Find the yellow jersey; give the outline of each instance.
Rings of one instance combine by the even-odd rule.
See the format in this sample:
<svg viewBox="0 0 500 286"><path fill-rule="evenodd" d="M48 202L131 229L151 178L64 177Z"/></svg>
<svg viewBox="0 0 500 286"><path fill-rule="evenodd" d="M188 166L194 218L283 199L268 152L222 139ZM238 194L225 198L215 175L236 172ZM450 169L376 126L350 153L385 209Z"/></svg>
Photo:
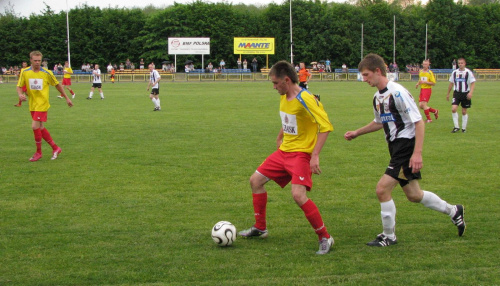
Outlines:
<svg viewBox="0 0 500 286"><path fill-rule="evenodd" d="M29 111L35 111L46 112L50 108L49 99L49 85L55 86L59 84L56 78L52 72L42 67L41 66L40 71L36 72L32 71L32 66L22 70L20 74L19 79L17 86L20 87L26 86L29 99Z"/></svg>
<svg viewBox="0 0 500 286"><path fill-rule="evenodd" d="M67 67L67 69L65 66L64 71L66 71L63 76L63 78L71 78L71 74L73 74L72 68L71 67Z"/></svg>
<svg viewBox="0 0 500 286"><path fill-rule="evenodd" d="M307 90L303 89L293 100L288 101L286 95L282 95L280 101L280 114L282 122L283 134L283 141L279 149L285 152L299 152L312 153L317 141L317 134L333 131L333 127L329 120L328 116L321 103L311 94Z"/></svg>
<svg viewBox="0 0 500 286"><path fill-rule="evenodd" d="M430 70L426 71L420 70L419 74L419 78L420 80L429 82L436 83L436 80L432 71ZM431 89L432 87L432 85L426 84L422 84L421 87L423 89Z"/></svg>

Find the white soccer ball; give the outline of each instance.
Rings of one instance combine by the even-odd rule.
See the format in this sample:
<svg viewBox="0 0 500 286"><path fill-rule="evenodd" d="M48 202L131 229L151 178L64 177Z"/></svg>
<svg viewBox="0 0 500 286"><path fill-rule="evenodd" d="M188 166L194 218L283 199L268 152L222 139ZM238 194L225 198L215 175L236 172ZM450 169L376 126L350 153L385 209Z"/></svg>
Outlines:
<svg viewBox="0 0 500 286"><path fill-rule="evenodd" d="M216 223L212 229L212 238L217 245L222 246L227 246L232 245L232 244L236 239L237 234L235 226L231 223L227 221L218 221L220 222Z"/></svg>

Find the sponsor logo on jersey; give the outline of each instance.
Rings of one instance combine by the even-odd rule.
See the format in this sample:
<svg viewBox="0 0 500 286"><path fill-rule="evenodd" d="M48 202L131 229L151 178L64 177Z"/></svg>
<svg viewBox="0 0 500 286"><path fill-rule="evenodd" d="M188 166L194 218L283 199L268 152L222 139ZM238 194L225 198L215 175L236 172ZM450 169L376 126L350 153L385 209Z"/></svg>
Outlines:
<svg viewBox="0 0 500 286"><path fill-rule="evenodd" d="M385 123L394 122L395 120L392 114L390 113L384 113L380 115L382 123Z"/></svg>
<svg viewBox="0 0 500 286"><path fill-rule="evenodd" d="M43 88L43 79L29 79L29 85L31 90L42 90Z"/></svg>

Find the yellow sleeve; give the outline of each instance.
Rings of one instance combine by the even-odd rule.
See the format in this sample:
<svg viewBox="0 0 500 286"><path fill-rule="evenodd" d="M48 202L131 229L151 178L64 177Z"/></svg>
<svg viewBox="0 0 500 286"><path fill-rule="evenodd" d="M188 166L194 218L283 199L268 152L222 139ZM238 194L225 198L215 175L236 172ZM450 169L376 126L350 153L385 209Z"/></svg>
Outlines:
<svg viewBox="0 0 500 286"><path fill-rule="evenodd" d="M319 132L321 133L330 132L334 130L333 126L330 121L328 115L324 109L322 103L315 98L313 94L309 96L305 96L303 97L304 101L308 107L310 112L312 115L314 119L319 126Z"/></svg>

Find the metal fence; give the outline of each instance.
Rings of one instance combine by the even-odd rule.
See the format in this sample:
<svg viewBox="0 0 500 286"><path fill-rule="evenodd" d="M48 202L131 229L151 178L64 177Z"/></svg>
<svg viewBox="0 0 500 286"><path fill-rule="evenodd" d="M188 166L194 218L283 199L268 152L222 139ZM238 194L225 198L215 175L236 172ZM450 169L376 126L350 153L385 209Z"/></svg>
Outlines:
<svg viewBox="0 0 500 286"><path fill-rule="evenodd" d="M239 81L243 82L260 81L270 81L269 77L267 73L256 72L258 73L160 73L162 81L181 82L198 82L202 81L229 82ZM325 73L312 73L311 81L326 81L330 82L339 81L361 81L361 77L359 73ZM126 74L115 74L115 82L147 82L149 79L149 74L145 73L128 73ZM500 80L500 72L498 73L489 73L485 74L479 73L475 73L476 79L483 81L496 81ZM92 76L87 74L73 75L71 79L73 83L92 83ZM418 75L403 72L397 73L397 81L418 81ZM18 79L16 75L2 75L3 83L17 83ZM444 73L435 73L436 81L448 81L450 74ZM110 74L104 74L103 78L103 82L111 82ZM62 82L62 75L56 75L56 78Z"/></svg>

